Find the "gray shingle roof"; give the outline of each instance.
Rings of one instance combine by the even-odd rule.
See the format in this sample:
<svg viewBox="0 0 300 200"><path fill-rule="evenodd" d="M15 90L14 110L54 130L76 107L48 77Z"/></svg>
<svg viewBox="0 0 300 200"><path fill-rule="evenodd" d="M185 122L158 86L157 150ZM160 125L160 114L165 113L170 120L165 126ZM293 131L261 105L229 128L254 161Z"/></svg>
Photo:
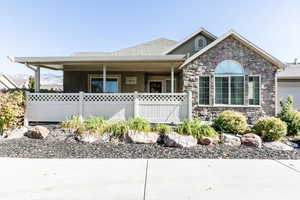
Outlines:
<svg viewBox="0 0 300 200"><path fill-rule="evenodd" d="M277 76L278 78L287 79L300 79L300 64L290 64L292 63L286 65L288 66L283 70L279 72Z"/></svg>
<svg viewBox="0 0 300 200"><path fill-rule="evenodd" d="M81 56L144 56L159 55L163 55L166 50L167 50L178 43L177 41L172 40L164 38L161 38L154 40L140 44L126 48L122 49L112 52L77 52L72 55Z"/></svg>

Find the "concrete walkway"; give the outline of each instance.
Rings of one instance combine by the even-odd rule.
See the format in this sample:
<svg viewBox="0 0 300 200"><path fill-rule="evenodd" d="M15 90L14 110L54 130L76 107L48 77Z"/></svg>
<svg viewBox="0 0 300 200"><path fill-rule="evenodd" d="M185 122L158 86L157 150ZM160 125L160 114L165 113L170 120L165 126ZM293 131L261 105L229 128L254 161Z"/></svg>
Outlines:
<svg viewBox="0 0 300 200"><path fill-rule="evenodd" d="M298 199L300 189L300 160L294 161L287 160L283 161L266 160L147 160L77 159L79 160L65 159L24 159L0 158L0 198L7 200L53 200L63 200L68 199L77 200L108 199L149 200L167 199L178 200L188 200L208 198L213 199L236 199L240 200L271 199Z"/></svg>

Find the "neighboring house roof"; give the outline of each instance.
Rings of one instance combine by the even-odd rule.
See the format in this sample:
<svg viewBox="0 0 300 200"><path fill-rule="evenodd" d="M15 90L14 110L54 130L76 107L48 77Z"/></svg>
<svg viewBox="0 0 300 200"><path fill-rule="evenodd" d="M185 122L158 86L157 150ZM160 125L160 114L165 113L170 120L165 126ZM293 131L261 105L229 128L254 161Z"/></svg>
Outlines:
<svg viewBox="0 0 300 200"><path fill-rule="evenodd" d="M3 74L0 74L0 89L14 89L18 88L17 84L8 76Z"/></svg>
<svg viewBox="0 0 300 200"><path fill-rule="evenodd" d="M288 63L286 68L278 73L277 78L282 79L300 79L300 64Z"/></svg>
<svg viewBox="0 0 300 200"><path fill-rule="evenodd" d="M249 41L233 30L230 30L230 31L208 45L192 56L187 59L180 67L180 68L186 65L191 62L204 53L218 44L227 38L231 36L238 40L243 44L249 48L253 50L261 56L273 64L277 67L282 69L286 67L286 65L280 61L263 50Z"/></svg>
<svg viewBox="0 0 300 200"><path fill-rule="evenodd" d="M216 40L217 38L216 36L209 32L205 29L203 28L201 28L199 29L190 35L185 38L181 41L174 45L166 51L165 50L164 54L168 54L176 49L182 45L187 42L191 39L197 35L201 33L206 36L212 39L212 40Z"/></svg>
<svg viewBox="0 0 300 200"><path fill-rule="evenodd" d="M168 49L178 43L177 41L172 40L164 38L160 38L155 40L154 40L140 44L126 48L121 49L113 52L77 52L72 55L79 56L145 56L162 55Z"/></svg>

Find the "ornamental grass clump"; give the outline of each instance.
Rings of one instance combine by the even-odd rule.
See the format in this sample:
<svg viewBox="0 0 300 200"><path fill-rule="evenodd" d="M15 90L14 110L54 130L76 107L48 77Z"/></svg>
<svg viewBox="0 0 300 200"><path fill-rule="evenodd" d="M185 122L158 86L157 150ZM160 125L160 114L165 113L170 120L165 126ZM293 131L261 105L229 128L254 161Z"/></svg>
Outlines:
<svg viewBox="0 0 300 200"><path fill-rule="evenodd" d="M279 140L287 134L287 124L278 118L272 117L262 117L255 122L252 128L255 132L257 134L262 137L263 140L268 141L274 141Z"/></svg>
<svg viewBox="0 0 300 200"><path fill-rule="evenodd" d="M160 134L164 134L168 132L171 132L172 130L172 129L169 125L165 124L156 124L152 129L152 131L157 132Z"/></svg>
<svg viewBox="0 0 300 200"><path fill-rule="evenodd" d="M102 134L106 129L108 125L108 122L102 118L96 117L92 117L87 120L83 122L85 123L83 124L86 130L88 130L96 132Z"/></svg>
<svg viewBox="0 0 300 200"><path fill-rule="evenodd" d="M193 131L193 136L198 139L198 141L204 136L209 137L214 139L218 139L218 134L214 129L214 128L208 125L202 125L195 129L194 133Z"/></svg>
<svg viewBox="0 0 300 200"><path fill-rule="evenodd" d="M128 121L127 124L130 130L133 130L143 132L149 132L151 130L151 126L149 122L141 118L137 117L135 118L133 118Z"/></svg>
<svg viewBox="0 0 300 200"><path fill-rule="evenodd" d="M193 135L194 131L195 133L197 129L201 126L200 124L200 120L196 118L194 118L194 119L190 121L186 120L183 121L177 126L176 131L180 134L189 135Z"/></svg>
<svg viewBox="0 0 300 200"><path fill-rule="evenodd" d="M24 102L25 102L24 92L19 90L15 90L17 91L9 91L1 93L0 91L0 131L2 131L8 128L15 126L19 126L23 124L24 118L24 110L25 106Z"/></svg>
<svg viewBox="0 0 300 200"><path fill-rule="evenodd" d="M61 122L60 125L62 128L66 128L69 129L74 130L74 131L83 126L83 123L80 117L78 116L73 116L69 119Z"/></svg>
<svg viewBox="0 0 300 200"><path fill-rule="evenodd" d="M117 122L112 122L108 124L106 131L112 136L118 138L123 138L124 134L127 133L127 132L129 129L128 123L125 121L115 121Z"/></svg>
<svg viewBox="0 0 300 200"><path fill-rule="evenodd" d="M222 132L232 133L237 134L242 134L246 132L248 126L247 123L246 118L242 113L229 110L225 110L227 111L224 111L217 116L214 121L214 126L215 130Z"/></svg>
<svg viewBox="0 0 300 200"><path fill-rule="evenodd" d="M286 122L287 126L287 135L290 136L295 136L300 135L300 112L295 111L293 107L293 98L290 96L289 96L286 101L282 100L280 101L281 109L280 114L279 112L278 116L282 121Z"/></svg>

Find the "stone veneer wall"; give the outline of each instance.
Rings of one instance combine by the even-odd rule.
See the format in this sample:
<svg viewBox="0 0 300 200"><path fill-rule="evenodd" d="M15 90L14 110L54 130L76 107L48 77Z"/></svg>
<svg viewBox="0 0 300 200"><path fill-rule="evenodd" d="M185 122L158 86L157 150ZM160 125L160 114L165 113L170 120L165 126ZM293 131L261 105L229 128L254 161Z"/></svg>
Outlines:
<svg viewBox="0 0 300 200"><path fill-rule="evenodd" d="M219 113L225 110L232 110L244 113L247 116L249 124L250 123L262 116L274 116L276 112L276 69L273 65L251 49L247 47L231 36L230 36L194 60L183 68L183 91L192 91L193 97L193 115L207 120L211 120ZM220 107L214 105L214 84L212 81L214 78L213 71L218 64L225 60L233 60L239 62L244 67L245 73L245 105L237 107L236 106ZM260 75L261 81L261 87L260 95L261 106L249 106L248 97L248 75ZM198 91L198 79L199 75L210 75L210 105L206 106L196 104L198 101L197 97Z"/></svg>

